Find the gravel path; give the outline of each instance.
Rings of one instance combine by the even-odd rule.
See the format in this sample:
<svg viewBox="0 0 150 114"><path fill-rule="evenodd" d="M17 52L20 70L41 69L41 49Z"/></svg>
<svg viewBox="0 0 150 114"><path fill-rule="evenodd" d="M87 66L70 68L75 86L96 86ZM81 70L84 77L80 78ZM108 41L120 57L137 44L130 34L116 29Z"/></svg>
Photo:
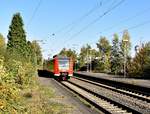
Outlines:
<svg viewBox="0 0 150 114"><path fill-rule="evenodd" d="M54 89L56 97L50 100L52 100L52 101L64 104L68 107L66 107L67 112L69 112L69 114L99 114L96 111L91 108L90 108L82 103L79 99L78 97L77 97L65 88L63 87L52 79L51 78L39 77L39 80L42 85L44 85L49 86Z"/></svg>

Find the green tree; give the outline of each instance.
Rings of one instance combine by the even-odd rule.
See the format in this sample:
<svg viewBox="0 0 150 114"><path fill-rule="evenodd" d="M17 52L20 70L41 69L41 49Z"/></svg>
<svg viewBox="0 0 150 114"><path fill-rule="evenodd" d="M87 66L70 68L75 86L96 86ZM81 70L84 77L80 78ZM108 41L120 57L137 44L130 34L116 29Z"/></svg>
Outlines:
<svg viewBox="0 0 150 114"><path fill-rule="evenodd" d="M96 42L97 47L101 53L102 53L106 54L110 52L111 47L109 43L109 42L106 37L100 37L99 41L98 42L97 44Z"/></svg>
<svg viewBox="0 0 150 114"><path fill-rule="evenodd" d="M8 53L7 57L9 56L10 59L14 59L22 61L26 62L24 61L26 61L28 57L26 56L28 55L27 52L28 54L27 50L28 52L27 48L27 44L25 31L23 27L24 27L23 21L21 16L20 13L15 13L17 14L14 14L12 19L11 24L9 27L9 31L7 37L8 37L7 50L7 55Z"/></svg>
<svg viewBox="0 0 150 114"><path fill-rule="evenodd" d="M36 66L37 64L37 57L35 51L36 50L32 47L35 47L31 45L33 44L29 41L27 42L28 48L28 57L30 64L31 62L33 66Z"/></svg>
<svg viewBox="0 0 150 114"><path fill-rule="evenodd" d="M97 44L96 42L97 47L99 50L101 56L100 59L101 57L100 61L101 59L100 64L101 66L100 67L104 69L103 72L110 72L110 59L109 61L110 57L110 54L111 46L109 42L106 38L107 37L100 37L99 41L98 42Z"/></svg>
<svg viewBox="0 0 150 114"><path fill-rule="evenodd" d="M59 55L63 56L67 56L67 50L68 49L64 48L60 51Z"/></svg>
<svg viewBox="0 0 150 114"><path fill-rule="evenodd" d="M99 51L96 50L91 48L92 47L88 44L87 43L84 47L83 45L80 51L79 57L78 58L79 62L78 63L79 67L83 70L86 70L87 69L87 65L92 69L90 70L98 71L96 67L98 66L97 63L96 59L94 58L98 58L100 55ZM89 66L92 65L91 67Z"/></svg>
<svg viewBox="0 0 150 114"><path fill-rule="evenodd" d="M138 51L133 59L129 68L129 76L140 77L145 77L150 78L149 75L150 71L149 73L150 67L150 42L147 43L142 45L143 46L139 48L139 51Z"/></svg>
<svg viewBox="0 0 150 114"><path fill-rule="evenodd" d="M86 57L87 56L86 47L84 46L80 49L79 60L79 66L81 67L85 65Z"/></svg>
<svg viewBox="0 0 150 114"><path fill-rule="evenodd" d="M143 70L143 77L148 78L150 79L150 75L149 77L150 71L150 42L149 42L145 44L145 48L146 54L145 63L143 67L144 67Z"/></svg>
<svg viewBox="0 0 150 114"><path fill-rule="evenodd" d="M85 45L87 46L83 46L80 51L79 57L79 61L80 67L83 67L88 61L89 56L91 56L91 46L88 44Z"/></svg>
<svg viewBox="0 0 150 114"><path fill-rule="evenodd" d="M34 55L32 55L36 52L32 53L34 48L30 46L32 46L29 41L27 44L27 42L24 28L22 27L24 26L22 18L19 13L15 13L17 14L14 14L10 25L9 27L9 31L7 37L8 37L8 41L7 46L5 57L5 61L4 63L7 70L7 71L11 72L11 73L15 78L15 83L19 84L20 88L25 88L31 84L31 80L33 82L35 81L31 79L35 76L36 70L35 64L31 64L34 63Z"/></svg>
<svg viewBox="0 0 150 114"><path fill-rule="evenodd" d="M67 56L70 57L72 57L73 61L76 61L77 57L77 54L75 50L73 50L69 49L67 52Z"/></svg>
<svg viewBox="0 0 150 114"><path fill-rule="evenodd" d="M74 60L72 61L76 61L77 57L77 54L75 50L73 50L64 48L60 51L59 55L63 56L70 57Z"/></svg>
<svg viewBox="0 0 150 114"><path fill-rule="evenodd" d="M112 72L116 74L121 72L123 63L123 59L120 47L119 39L117 34L114 34L114 37L112 42L111 53L110 61L111 63L111 72Z"/></svg>
<svg viewBox="0 0 150 114"><path fill-rule="evenodd" d="M131 40L128 30L124 30L122 38L121 47L123 54L127 53L125 54L128 56L130 56L131 45L131 41L129 40Z"/></svg>
<svg viewBox="0 0 150 114"><path fill-rule="evenodd" d="M32 59L36 59L37 63L37 65L41 66L42 64L42 53L41 48L37 41L35 40L33 41L32 41L31 45L33 53L34 56L34 53L36 57Z"/></svg>
<svg viewBox="0 0 150 114"><path fill-rule="evenodd" d="M5 50L6 46L4 36L3 38L2 34L0 34L0 58L4 56L5 52Z"/></svg>
<svg viewBox="0 0 150 114"><path fill-rule="evenodd" d="M127 73L129 71L129 67L128 66L131 61L130 62L131 58L130 60L131 56L130 53L131 47L131 43L130 38L131 40L128 30L124 30L121 43L120 44L122 55L124 59L124 66L123 64L124 68L122 69L126 70Z"/></svg>

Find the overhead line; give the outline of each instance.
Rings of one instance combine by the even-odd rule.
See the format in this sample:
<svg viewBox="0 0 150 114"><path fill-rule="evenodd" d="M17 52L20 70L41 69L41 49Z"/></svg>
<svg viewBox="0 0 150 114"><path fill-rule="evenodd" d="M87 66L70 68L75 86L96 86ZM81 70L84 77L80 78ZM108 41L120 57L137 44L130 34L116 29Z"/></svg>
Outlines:
<svg viewBox="0 0 150 114"><path fill-rule="evenodd" d="M77 36L88 28L92 25L98 21L107 14L109 13L116 8L122 4L125 0L121 0L121 1L106 11L101 15L90 23L79 31L80 32L75 33L72 37L64 42L65 43L70 40Z"/></svg>
<svg viewBox="0 0 150 114"><path fill-rule="evenodd" d="M142 11L137 13L131 17L129 17L123 20L116 24L115 24L110 27L104 29L101 31L105 31L110 30L118 25L119 25L119 23L124 23L122 22L130 21L130 20L143 14L147 12L146 11L150 10L150 8L146 9L145 9ZM104 32L100 32L98 33L102 33Z"/></svg>
<svg viewBox="0 0 150 114"><path fill-rule="evenodd" d="M66 34L73 30L75 27L76 25L77 27L78 22L81 23L81 21L85 20L83 19L87 17L96 10L100 8L104 3L102 1L104 0L101 0L98 6L92 9L86 14L82 17L78 19L79 20L73 23L74 26L73 26L67 31L64 33ZM110 5L112 5L116 2L114 0L114 2Z"/></svg>
<svg viewBox="0 0 150 114"><path fill-rule="evenodd" d="M67 28L70 28L68 27L72 26L68 31L63 34L65 34L73 30L74 27L77 26L78 22L81 22L82 21L92 13L96 10L100 8L104 3L102 1L104 0L101 0L100 3L101 4L98 4L95 6L82 16L78 18L78 19L67 25L62 28L56 32L52 34L54 37L55 33L57 33L61 32ZM107 1L107 3L108 3L108 2ZM74 25L74 26L73 27L73 25Z"/></svg>
<svg viewBox="0 0 150 114"><path fill-rule="evenodd" d="M100 2L100 4L98 4L87 12L87 13L80 17L76 20L65 26L60 29L54 33L54 34L64 31L65 29L71 27L69 26L73 26L65 33L72 31L71 30L74 28L73 25L77 26L76 25L77 23L82 21L92 13L96 10L98 9L103 5L102 0Z"/></svg>
<svg viewBox="0 0 150 114"><path fill-rule="evenodd" d="M129 27L125 30L130 30L138 28L147 24L150 24L150 20L146 20L148 21L145 21L136 25L130 26L132 27ZM120 34L124 32L124 30L117 32L116 33ZM106 37L112 37L115 33L111 34ZM90 44L97 43L95 42L90 42L92 43L88 43Z"/></svg>
<svg viewBox="0 0 150 114"><path fill-rule="evenodd" d="M27 26L28 27L30 23L31 23L37 12L41 4L42 0L39 0L39 1L35 9L34 10L33 14L32 14L31 18L30 18L28 23Z"/></svg>
<svg viewBox="0 0 150 114"><path fill-rule="evenodd" d="M150 23L150 20L146 20L148 21L145 21L136 25L134 25L130 27L129 27L125 30L130 30L138 28L145 25ZM119 34L124 32L124 30L117 33L119 33ZM115 34L112 34L108 36L110 36L110 37L114 35Z"/></svg>
<svg viewBox="0 0 150 114"><path fill-rule="evenodd" d="M82 21L92 13L97 9L101 8L100 7L96 7L92 9L87 13L76 21L75 20L72 24L71 22L72 27L66 32L65 33L65 34L71 31L75 28L76 25L77 27L77 24L81 23L81 21ZM78 22L79 22L80 23L78 23ZM74 25L75 26L73 26L73 25Z"/></svg>

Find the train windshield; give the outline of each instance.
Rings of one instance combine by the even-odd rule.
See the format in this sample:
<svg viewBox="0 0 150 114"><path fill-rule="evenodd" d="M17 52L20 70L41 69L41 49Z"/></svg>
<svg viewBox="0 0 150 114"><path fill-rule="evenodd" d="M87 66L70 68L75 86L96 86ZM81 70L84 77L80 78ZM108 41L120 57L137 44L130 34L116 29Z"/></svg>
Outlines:
<svg viewBox="0 0 150 114"><path fill-rule="evenodd" d="M67 58L59 58L58 62L59 60L59 69L62 70L69 70L69 59Z"/></svg>

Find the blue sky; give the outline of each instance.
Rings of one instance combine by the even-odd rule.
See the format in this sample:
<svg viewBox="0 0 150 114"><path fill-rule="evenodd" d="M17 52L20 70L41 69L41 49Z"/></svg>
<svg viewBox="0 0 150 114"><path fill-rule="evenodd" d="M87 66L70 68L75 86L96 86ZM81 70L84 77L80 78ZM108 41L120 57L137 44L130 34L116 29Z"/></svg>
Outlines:
<svg viewBox="0 0 150 114"><path fill-rule="evenodd" d="M2 0L0 10L0 33L4 35L6 39L9 27L13 14L17 12L20 12L23 18L24 24L25 24L24 28L27 35L27 39L31 41L34 40L43 40L43 43L40 43L43 53L44 57L46 58L50 55L52 56L60 51L63 47L75 49L79 51L79 48L87 43L91 44L92 47L96 48L95 43L99 40L100 36L106 36L111 43L113 33L118 33L121 39L122 34L120 31L139 25L133 29L128 30L130 34L131 38L132 46L132 56L134 51L133 50L135 45L140 44L140 41L145 42L150 41L150 0L124 0L124 2L116 8L111 11L107 14L93 23L92 22L110 8L117 4L120 0L31 0ZM87 13L93 8L93 12ZM142 23L146 24L140 25Z"/></svg>

